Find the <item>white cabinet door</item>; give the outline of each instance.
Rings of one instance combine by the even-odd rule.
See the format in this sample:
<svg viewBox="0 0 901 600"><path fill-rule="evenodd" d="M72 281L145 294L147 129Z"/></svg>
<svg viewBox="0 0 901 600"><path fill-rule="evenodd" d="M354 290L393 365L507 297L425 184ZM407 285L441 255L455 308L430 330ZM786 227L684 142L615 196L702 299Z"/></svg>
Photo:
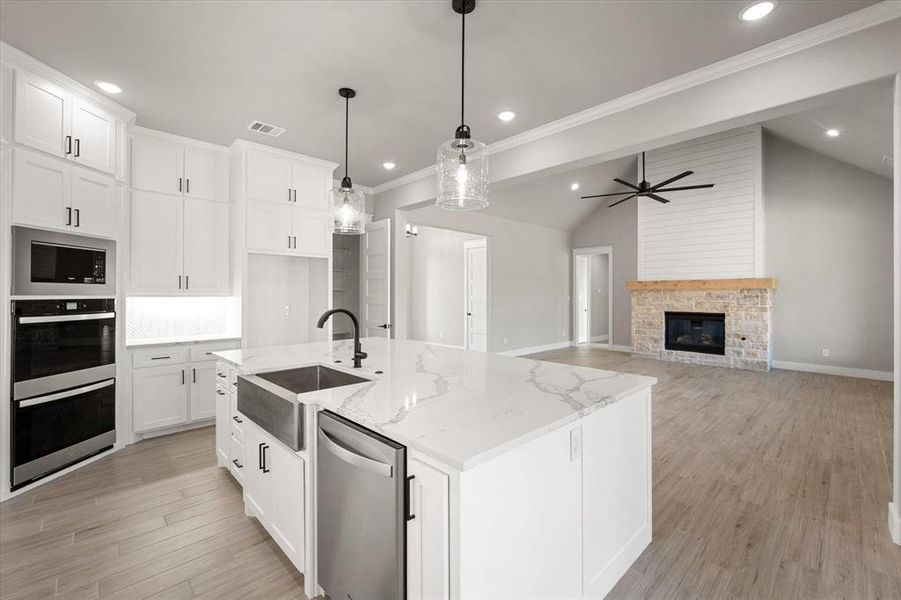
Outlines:
<svg viewBox="0 0 901 600"><path fill-rule="evenodd" d="M132 208L131 212L132 230L130 293L163 294L172 295L181 293L183 289L183 198L175 196L138 191L132 193Z"/></svg>
<svg viewBox="0 0 901 600"><path fill-rule="evenodd" d="M73 144L71 156L79 163L111 174L115 174L116 164L116 118L102 109L75 96L72 103L72 132Z"/></svg>
<svg viewBox="0 0 901 600"><path fill-rule="evenodd" d="M293 247L291 232L292 208L287 202L281 205L268 202L246 202L246 242L248 250L269 252L290 253Z"/></svg>
<svg viewBox="0 0 901 600"><path fill-rule="evenodd" d="M283 203L291 203L291 165L287 160L272 154L250 150L246 155L247 164L246 183L246 191L247 199Z"/></svg>
<svg viewBox="0 0 901 600"><path fill-rule="evenodd" d="M132 370L133 389L134 431L139 432L181 424L187 422L187 376L184 365L170 365L137 369Z"/></svg>
<svg viewBox="0 0 901 600"><path fill-rule="evenodd" d="M230 460L229 467L230 471L240 485L245 486L246 479L245 475L247 471L246 465L247 459L245 448L243 441L234 435L230 435Z"/></svg>
<svg viewBox="0 0 901 600"><path fill-rule="evenodd" d="M13 204L13 221L20 224L59 229L68 229L71 222L70 198L71 194L71 168L66 163L40 154L19 149L14 149Z"/></svg>
<svg viewBox="0 0 901 600"><path fill-rule="evenodd" d="M246 459L246 464L244 465L245 481L244 485L245 501L250 507L253 514L265 525L269 523L272 503L273 485L273 480L271 468L271 448L268 438L256 426L245 421Z"/></svg>
<svg viewBox="0 0 901 600"><path fill-rule="evenodd" d="M212 361L191 363L190 368L191 381L190 390L190 409L189 420L193 421L212 418L216 416L217 405L216 386L216 364Z"/></svg>
<svg viewBox="0 0 901 600"><path fill-rule="evenodd" d="M228 172L229 160L227 155L220 153L187 146L184 151L184 191L188 196L210 200L228 201Z"/></svg>
<svg viewBox="0 0 901 600"><path fill-rule="evenodd" d="M230 434L231 428L230 424L231 420L229 395L223 390L218 388L214 383L213 385L214 389L213 394L215 405L215 416L217 464L221 467L228 468L231 462L230 453ZM196 390L192 389L192 398L195 391ZM214 367L214 380L216 379Z"/></svg>
<svg viewBox="0 0 901 600"><path fill-rule="evenodd" d="M184 201L184 268L185 282L184 289L187 293L199 295L228 294L229 290L229 203L197 198L186 197Z"/></svg>
<svg viewBox="0 0 901 600"><path fill-rule="evenodd" d="M115 237L118 219L117 200L118 190L112 177L109 177L75 166L72 170L72 192L71 197L72 219L72 227L79 233L108 237Z"/></svg>
<svg viewBox="0 0 901 600"><path fill-rule="evenodd" d="M328 251L328 213L309 211L295 207L292 211L292 232L294 249L295 253L303 255L325 255Z"/></svg>
<svg viewBox="0 0 901 600"><path fill-rule="evenodd" d="M55 84L39 76L17 70L15 80L14 132L16 142L64 158L71 150L71 139L67 144L67 137L71 129L71 111L72 98L71 94Z"/></svg>
<svg viewBox="0 0 901 600"><path fill-rule="evenodd" d="M294 199L297 206L318 210L327 210L327 195L330 188L330 173L325 173L321 167L314 167L310 165L298 162L291 162L291 186L294 191Z"/></svg>
<svg viewBox="0 0 901 600"><path fill-rule="evenodd" d="M282 549L295 563L299 569L303 569L304 551L304 516L305 512L304 491L304 473L305 465L303 459L280 443L273 440L269 442L270 447L266 451L266 460L271 472L266 475L273 480L273 493L269 528L276 541Z"/></svg>
<svg viewBox="0 0 901 600"><path fill-rule="evenodd" d="M155 138L135 135L132 140L132 155L131 159L132 171L132 189L173 194L181 194L184 187L184 150L182 146L168 141Z"/></svg>
<svg viewBox="0 0 901 600"><path fill-rule="evenodd" d="M446 474L420 461L411 458L408 462L408 476L413 476L411 483L411 511L415 517L407 523L408 596L410 600L441 600L449 598L449 482Z"/></svg>

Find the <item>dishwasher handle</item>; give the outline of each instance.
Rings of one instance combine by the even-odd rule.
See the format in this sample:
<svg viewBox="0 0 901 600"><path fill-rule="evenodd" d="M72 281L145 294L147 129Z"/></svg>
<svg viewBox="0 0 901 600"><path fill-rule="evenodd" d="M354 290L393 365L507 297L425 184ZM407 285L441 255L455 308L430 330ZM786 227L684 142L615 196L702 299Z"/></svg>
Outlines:
<svg viewBox="0 0 901 600"><path fill-rule="evenodd" d="M340 459L350 464L378 475L390 478L393 476L393 465L374 460L347 449L341 445L324 431L319 429L318 434L319 440L322 445L333 454Z"/></svg>

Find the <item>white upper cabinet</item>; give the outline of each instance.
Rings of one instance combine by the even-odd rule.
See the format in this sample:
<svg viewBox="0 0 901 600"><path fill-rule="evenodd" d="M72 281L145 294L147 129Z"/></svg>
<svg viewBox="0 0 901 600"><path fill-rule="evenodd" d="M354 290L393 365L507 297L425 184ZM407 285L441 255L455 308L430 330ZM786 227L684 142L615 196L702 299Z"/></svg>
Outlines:
<svg viewBox="0 0 901 600"><path fill-rule="evenodd" d="M297 206L315 210L326 210L328 206L328 193L331 186L331 172L324 173L321 167L298 162L291 162L291 184L293 199Z"/></svg>
<svg viewBox="0 0 901 600"><path fill-rule="evenodd" d="M132 185L134 189L164 193L184 195L191 197L228 202L228 156L224 152L191 145L187 142L149 135L134 135L132 139Z"/></svg>
<svg viewBox="0 0 901 600"><path fill-rule="evenodd" d="M183 289L183 250L184 230L183 201L181 197L138 191L133 191L132 196L131 220L132 224L131 251L130 294L173 295L180 294Z"/></svg>
<svg viewBox="0 0 901 600"><path fill-rule="evenodd" d="M72 151L70 138L72 110L72 95L65 89L39 76L17 69L15 81L14 140L19 143L61 157L67 156Z"/></svg>
<svg viewBox="0 0 901 600"><path fill-rule="evenodd" d="M14 152L13 222L20 224L106 237L115 237L117 231L119 196L117 185L111 177L61 161L45 155L17 148Z"/></svg>
<svg viewBox="0 0 901 600"><path fill-rule="evenodd" d="M288 205L278 205L262 202L247 202L246 207L246 237L247 250L278 253L291 253L293 249L292 225L291 220L292 208Z"/></svg>
<svg viewBox="0 0 901 600"><path fill-rule="evenodd" d="M228 204L211 200L190 198L184 200L184 257L185 291L194 294L216 294L228 292L229 282L229 208Z"/></svg>
<svg viewBox="0 0 901 600"><path fill-rule="evenodd" d="M73 143L71 156L80 164L112 174L116 171L116 120L114 116L100 108L76 96L73 100L72 107L72 133Z"/></svg>
<svg viewBox="0 0 901 600"><path fill-rule="evenodd" d="M182 168L183 160L183 147L178 144L165 140L153 137L136 135L132 138L131 175L131 185L136 190L140 190L172 194L181 194L184 187Z"/></svg>
<svg viewBox="0 0 901 600"><path fill-rule="evenodd" d="M327 253L329 248L327 236L329 232L328 213L321 211L307 211L295 208L292 212L292 242L295 253L302 255L323 255Z"/></svg>
<svg viewBox="0 0 901 600"><path fill-rule="evenodd" d="M81 233L109 237L114 237L117 229L118 211L118 189L112 178L75 166L72 170L71 221L72 228Z"/></svg>
<svg viewBox="0 0 901 600"><path fill-rule="evenodd" d="M40 76L17 69L14 116L14 138L16 142L53 155L73 160L85 166L111 174L116 173L116 117L102 108Z"/></svg>
<svg viewBox="0 0 901 600"><path fill-rule="evenodd" d="M283 203L292 202L293 198L291 186L291 163L286 159L280 156L255 150L247 151L246 195L248 200L258 200Z"/></svg>

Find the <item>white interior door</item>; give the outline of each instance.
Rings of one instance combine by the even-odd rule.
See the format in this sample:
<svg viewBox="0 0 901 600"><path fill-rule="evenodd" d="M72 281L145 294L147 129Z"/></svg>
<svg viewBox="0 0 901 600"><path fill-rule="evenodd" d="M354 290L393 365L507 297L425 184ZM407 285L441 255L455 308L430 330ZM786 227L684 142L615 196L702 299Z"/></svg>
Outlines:
<svg viewBox="0 0 901 600"><path fill-rule="evenodd" d="M367 337L390 337L390 286L391 282L390 263L390 219L384 219L367 225L364 240L363 262L364 284L362 303L364 328Z"/></svg>
<svg viewBox="0 0 901 600"><path fill-rule="evenodd" d="M465 339L466 349L487 352L488 348L488 319L487 300L488 296L487 287L488 283L487 274L488 255L487 240L481 240L464 243L464 265L466 323Z"/></svg>
<svg viewBox="0 0 901 600"><path fill-rule="evenodd" d="M576 266L575 271L577 283L576 287L577 301L577 314L576 318L577 328L576 338L578 344L590 342L590 259L586 254L581 256L576 256Z"/></svg>

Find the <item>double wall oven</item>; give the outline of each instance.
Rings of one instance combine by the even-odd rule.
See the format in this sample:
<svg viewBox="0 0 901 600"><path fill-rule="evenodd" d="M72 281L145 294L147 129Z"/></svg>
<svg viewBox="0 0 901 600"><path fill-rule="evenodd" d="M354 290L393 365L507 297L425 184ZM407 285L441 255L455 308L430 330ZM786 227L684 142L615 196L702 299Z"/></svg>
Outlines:
<svg viewBox="0 0 901 600"><path fill-rule="evenodd" d="M11 485L15 489L112 447L115 443L116 324L114 292L110 282L111 266L114 262L114 243L109 241L14 227L14 259L11 356Z"/></svg>

